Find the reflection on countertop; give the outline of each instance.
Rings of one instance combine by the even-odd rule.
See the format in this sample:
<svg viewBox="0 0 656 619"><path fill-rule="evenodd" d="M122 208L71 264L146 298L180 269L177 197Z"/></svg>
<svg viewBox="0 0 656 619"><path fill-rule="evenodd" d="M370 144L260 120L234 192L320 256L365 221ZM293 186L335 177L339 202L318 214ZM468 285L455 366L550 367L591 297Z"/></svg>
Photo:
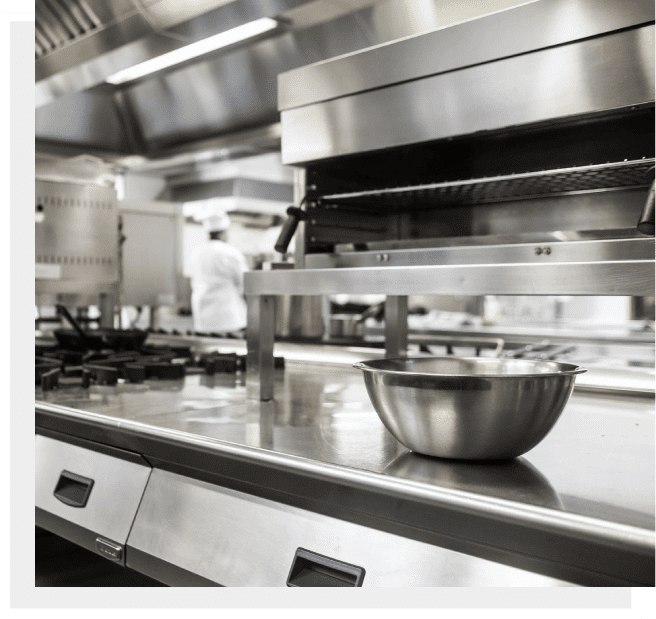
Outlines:
<svg viewBox="0 0 656 619"><path fill-rule="evenodd" d="M407 451L399 456L386 467L383 472L396 477L433 484L446 488L491 496L517 502L559 510L563 510L563 504L558 494L545 476L525 458L521 457L506 461L474 462L444 460Z"/></svg>

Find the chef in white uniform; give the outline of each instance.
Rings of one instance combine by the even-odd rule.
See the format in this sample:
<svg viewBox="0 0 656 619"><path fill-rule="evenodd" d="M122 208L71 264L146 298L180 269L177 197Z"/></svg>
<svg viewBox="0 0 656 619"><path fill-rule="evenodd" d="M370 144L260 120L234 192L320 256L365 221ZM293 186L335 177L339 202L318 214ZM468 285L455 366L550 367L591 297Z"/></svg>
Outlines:
<svg viewBox="0 0 656 619"><path fill-rule="evenodd" d="M207 217L203 222L203 227L209 235L209 242L204 244L195 251L191 259L192 311L195 331L209 333L232 333L245 329L247 312L243 291L243 275L248 269L247 261L241 251L225 242L227 230L231 223L228 215L224 213Z"/></svg>

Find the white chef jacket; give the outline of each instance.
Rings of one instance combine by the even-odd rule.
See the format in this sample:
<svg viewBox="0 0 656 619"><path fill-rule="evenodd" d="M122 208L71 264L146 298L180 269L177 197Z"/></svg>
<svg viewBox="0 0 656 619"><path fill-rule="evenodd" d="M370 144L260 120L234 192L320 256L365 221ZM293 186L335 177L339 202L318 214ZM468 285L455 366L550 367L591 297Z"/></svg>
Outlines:
<svg viewBox="0 0 656 619"><path fill-rule="evenodd" d="M246 327L247 310L243 294L243 273L248 270L248 264L240 250L220 240L211 240L194 252L191 262L192 310L195 331L224 333L237 331Z"/></svg>

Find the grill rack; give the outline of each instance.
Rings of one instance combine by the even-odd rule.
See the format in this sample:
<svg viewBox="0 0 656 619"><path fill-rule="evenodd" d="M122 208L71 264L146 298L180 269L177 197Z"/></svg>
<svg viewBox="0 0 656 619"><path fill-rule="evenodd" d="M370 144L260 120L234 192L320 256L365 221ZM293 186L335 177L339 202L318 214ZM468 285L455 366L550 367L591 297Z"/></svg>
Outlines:
<svg viewBox="0 0 656 619"><path fill-rule="evenodd" d="M502 202L511 200L535 198L605 190L648 187L653 179L654 158L540 171L464 180L327 195L320 197L323 203L375 206L407 207L429 205L466 205Z"/></svg>

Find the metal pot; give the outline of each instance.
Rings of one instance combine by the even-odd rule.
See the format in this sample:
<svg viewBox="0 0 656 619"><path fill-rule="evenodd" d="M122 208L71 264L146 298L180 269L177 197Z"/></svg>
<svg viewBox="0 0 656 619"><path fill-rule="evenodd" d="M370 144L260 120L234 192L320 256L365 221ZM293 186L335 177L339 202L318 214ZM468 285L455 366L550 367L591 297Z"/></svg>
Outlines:
<svg viewBox="0 0 656 619"><path fill-rule="evenodd" d="M313 295L309 296L301 295L277 295L275 299L276 323L276 336L306 339L320 339L323 334L324 327L322 313L322 301L321 296Z"/></svg>
<svg viewBox="0 0 656 619"><path fill-rule="evenodd" d="M360 314L333 314L330 318L330 338L362 338L364 334L364 322Z"/></svg>
<svg viewBox="0 0 656 619"><path fill-rule="evenodd" d="M373 405L384 425L396 439L411 450L427 455L446 458L476 460L513 458L527 452L541 441L556 423L573 390L576 375L588 370L573 364L533 360L475 357L470 358L433 357L419 358L381 359L357 363L353 366L363 371L366 388Z"/></svg>
<svg viewBox="0 0 656 619"><path fill-rule="evenodd" d="M358 314L340 313L334 314L330 316L330 338L363 338L365 330L365 324L368 318L375 317L379 319L384 316L384 303L378 303L372 305L362 312Z"/></svg>

